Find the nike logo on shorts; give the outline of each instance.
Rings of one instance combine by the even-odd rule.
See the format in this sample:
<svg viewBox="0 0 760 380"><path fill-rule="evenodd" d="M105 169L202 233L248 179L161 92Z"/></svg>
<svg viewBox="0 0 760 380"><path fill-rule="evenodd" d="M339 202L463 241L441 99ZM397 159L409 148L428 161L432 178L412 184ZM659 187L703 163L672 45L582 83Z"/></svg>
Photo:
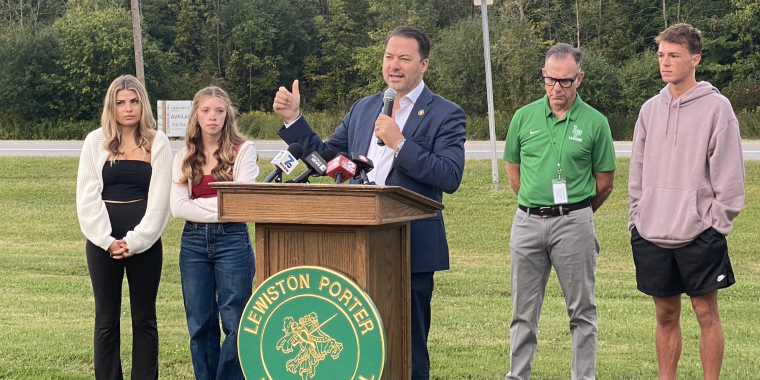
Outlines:
<svg viewBox="0 0 760 380"><path fill-rule="evenodd" d="M721 282L726 276L722 274L717 277L717 282Z"/></svg>

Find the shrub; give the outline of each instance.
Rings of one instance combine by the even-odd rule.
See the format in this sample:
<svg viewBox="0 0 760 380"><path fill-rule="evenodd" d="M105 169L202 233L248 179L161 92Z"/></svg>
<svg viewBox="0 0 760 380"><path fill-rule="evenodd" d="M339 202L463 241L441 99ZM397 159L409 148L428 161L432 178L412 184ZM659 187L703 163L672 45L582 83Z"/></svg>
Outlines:
<svg viewBox="0 0 760 380"><path fill-rule="evenodd" d="M759 108L760 108L760 81L750 80L743 81L734 81L725 88L721 90L721 93L729 99L735 112L752 112Z"/></svg>
<svg viewBox="0 0 760 380"><path fill-rule="evenodd" d="M25 121L17 118L3 117L5 115L0 115L0 139L5 140L83 140L89 132L99 127L99 120L82 121L62 120L48 120L33 122Z"/></svg>
<svg viewBox="0 0 760 380"><path fill-rule="evenodd" d="M237 122L239 129L251 139L260 140L279 140L277 133L283 124L283 119L275 113L256 111L241 114L238 118ZM304 116L308 121L313 130L323 139L329 137L341 123L344 114L336 112L324 112L305 112Z"/></svg>

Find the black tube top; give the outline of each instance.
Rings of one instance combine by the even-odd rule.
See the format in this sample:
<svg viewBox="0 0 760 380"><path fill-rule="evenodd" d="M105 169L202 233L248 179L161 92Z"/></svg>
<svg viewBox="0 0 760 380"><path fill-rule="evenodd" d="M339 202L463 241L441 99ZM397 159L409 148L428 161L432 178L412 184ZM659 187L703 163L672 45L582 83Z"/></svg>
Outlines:
<svg viewBox="0 0 760 380"><path fill-rule="evenodd" d="M112 163L108 160L103 167L102 175L104 186L101 194L103 201L117 201L121 202L147 199L152 170L151 164L147 162L139 160L119 160Z"/></svg>

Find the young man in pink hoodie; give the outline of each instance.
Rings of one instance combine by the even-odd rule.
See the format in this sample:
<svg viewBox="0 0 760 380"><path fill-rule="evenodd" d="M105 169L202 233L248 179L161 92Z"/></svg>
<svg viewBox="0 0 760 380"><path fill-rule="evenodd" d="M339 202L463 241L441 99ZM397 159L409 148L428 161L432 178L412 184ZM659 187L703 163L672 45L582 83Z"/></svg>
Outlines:
<svg viewBox="0 0 760 380"><path fill-rule="evenodd" d="M729 102L716 88L706 82L696 82L695 69L700 62L703 43L701 33L689 24L675 24L657 36L660 74L667 84L658 95L648 100L642 107L635 127L629 179L631 245L635 264L638 290L653 297L656 314L656 347L660 380L675 380L682 346L680 323L681 293L689 295L701 330L700 349L704 380L719 379L724 350L724 338L718 308L717 290L731 286L735 282L728 254L725 236L731 231L733 219L739 214L744 202L744 169L738 122Z"/></svg>

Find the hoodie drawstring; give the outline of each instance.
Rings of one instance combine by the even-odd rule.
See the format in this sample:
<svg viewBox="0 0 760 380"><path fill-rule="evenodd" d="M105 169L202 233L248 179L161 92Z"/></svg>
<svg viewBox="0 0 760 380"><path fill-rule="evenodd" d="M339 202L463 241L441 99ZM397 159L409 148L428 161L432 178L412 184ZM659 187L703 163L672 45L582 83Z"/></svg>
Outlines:
<svg viewBox="0 0 760 380"><path fill-rule="evenodd" d="M675 103L677 109L675 118L673 140L673 146L675 146L677 142L677 134L679 117L680 113L681 100L680 98L675 100L676 104ZM669 128L670 113L673 101L673 97L668 100L668 110L666 122L665 135L667 139Z"/></svg>
<svg viewBox="0 0 760 380"><path fill-rule="evenodd" d="M679 119L681 102L679 97L679 99L677 101L677 109L675 122L674 135L674 139L673 146L676 146L677 138L678 123Z"/></svg>
<svg viewBox="0 0 760 380"><path fill-rule="evenodd" d="M665 134L665 138L667 139L669 126L670 124L669 122L671 106L673 99L674 98L668 98L667 108L668 110L666 120Z"/></svg>

